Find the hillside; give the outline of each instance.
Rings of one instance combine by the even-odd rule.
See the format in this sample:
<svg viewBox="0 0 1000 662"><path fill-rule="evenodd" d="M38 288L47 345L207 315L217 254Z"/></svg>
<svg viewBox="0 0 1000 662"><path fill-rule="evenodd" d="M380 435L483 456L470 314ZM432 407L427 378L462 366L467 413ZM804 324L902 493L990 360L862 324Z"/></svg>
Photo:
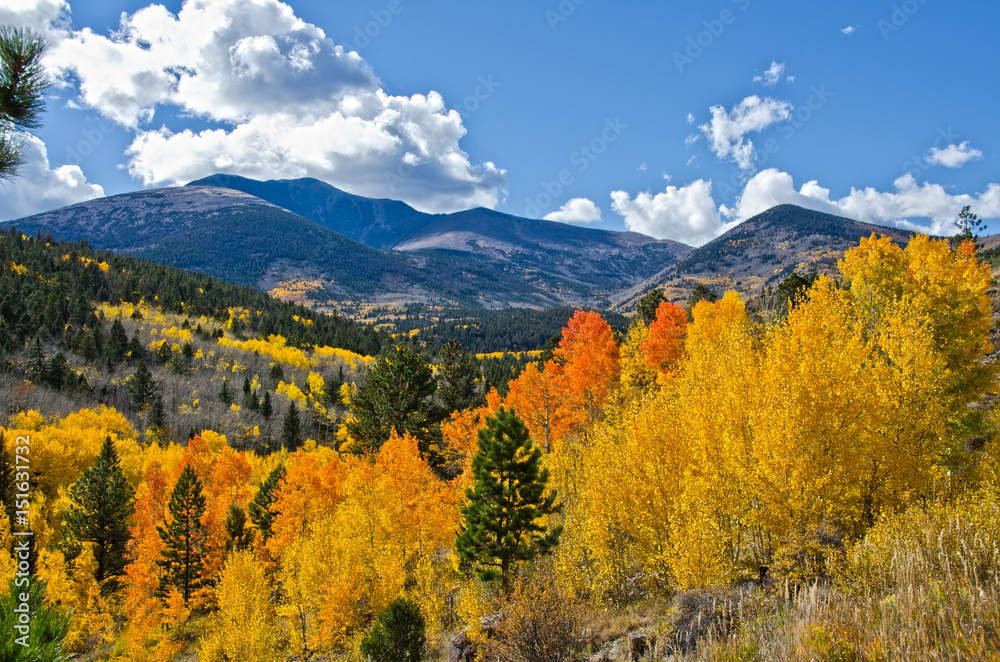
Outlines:
<svg viewBox="0 0 1000 662"><path fill-rule="evenodd" d="M541 309L564 306L604 306L610 295L655 273L689 250L686 246L626 233L603 232L520 219L480 209L465 213L470 226L477 228L470 242L484 245L471 252L458 245L440 226L443 218L421 215L435 222L420 244L403 250L380 250L248 193L221 187L187 186L135 192L90 201L6 223L28 233L48 232L58 239L89 242L94 247L147 258L242 284L252 284L281 298L327 310L347 311L364 317L367 307L415 304L431 309L441 305L488 308L525 307ZM396 222L413 210L399 202L371 201L341 194L354 208L371 211L373 217L356 216L358 225L379 218L393 220L393 232L402 231ZM299 181L293 192L307 185Z"/></svg>
<svg viewBox="0 0 1000 662"><path fill-rule="evenodd" d="M89 242L95 248L112 250L219 277L238 284L251 284L280 297L324 309L358 311L357 304L378 305L422 304L429 307L443 304L497 308L510 306L544 308L562 305L592 305L637 276L619 272L617 279L594 269L579 277L572 273L554 274L485 255L475 255L443 248L408 253L375 249L256 197L230 189L192 186L142 191L90 201L4 224L30 234L47 232L60 240Z"/></svg>
<svg viewBox="0 0 1000 662"><path fill-rule="evenodd" d="M692 251L690 247L677 242L656 239L633 232L612 232L524 218L480 208L448 214L425 214L399 201L370 199L349 194L325 183L312 179L258 181L230 175L214 175L188 185L225 187L253 195L374 248L425 254L444 251L458 259L463 255L479 265L484 259L502 269L513 269L518 278L537 285L539 290L550 291L552 303L538 302L542 306L582 303L589 289L592 299L599 299L656 273Z"/></svg>
<svg viewBox="0 0 1000 662"><path fill-rule="evenodd" d="M661 288L674 300L684 299L697 284L704 283L721 295L724 290L733 289L743 294L753 294L768 286L774 286L794 271L800 274L838 273L837 262L845 251L872 234L887 235L903 247L914 234L883 226L869 224L784 203L747 220L715 239L692 251L677 262L635 287L623 291L613 300L617 308L626 309L633 307L638 296L652 288Z"/></svg>

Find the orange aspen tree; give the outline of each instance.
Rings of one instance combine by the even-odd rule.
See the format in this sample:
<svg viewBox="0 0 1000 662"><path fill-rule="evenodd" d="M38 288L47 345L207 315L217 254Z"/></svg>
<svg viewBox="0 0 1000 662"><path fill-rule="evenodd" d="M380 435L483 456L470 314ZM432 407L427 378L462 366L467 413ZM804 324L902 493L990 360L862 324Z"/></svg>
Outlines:
<svg viewBox="0 0 1000 662"><path fill-rule="evenodd" d="M563 362L564 380L566 399L572 419L577 426L592 424L600 419L604 407L614 393L619 381L619 349L610 326L597 312L578 310L570 319L565 327L558 347L555 351L557 357Z"/></svg>

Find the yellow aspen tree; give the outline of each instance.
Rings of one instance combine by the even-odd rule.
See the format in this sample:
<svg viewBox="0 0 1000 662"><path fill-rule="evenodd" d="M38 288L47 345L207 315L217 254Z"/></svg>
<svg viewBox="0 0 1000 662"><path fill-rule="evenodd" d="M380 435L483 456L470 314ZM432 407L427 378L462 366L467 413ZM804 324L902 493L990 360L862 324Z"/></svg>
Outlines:
<svg viewBox="0 0 1000 662"><path fill-rule="evenodd" d="M693 322L688 326L685 355L674 377L678 404L692 451L691 470L685 484L685 513L678 528L679 542L677 548L682 557L674 561L685 565L687 577L714 577L717 581L760 554L753 544L759 531L758 505L753 501L751 489L755 476L750 458L756 421L760 413L758 376L760 361L760 348L747 317L744 303L735 292L728 292L717 302L699 301L693 311ZM713 556L724 549L724 558Z"/></svg>
<svg viewBox="0 0 1000 662"><path fill-rule="evenodd" d="M229 556L223 568L216 588L218 612L210 618L208 626L209 634L201 640L201 659L210 662L222 662L230 660L252 660L256 662L271 662L279 658L279 640L271 598L272 583L252 550L236 551Z"/></svg>
<svg viewBox="0 0 1000 662"><path fill-rule="evenodd" d="M631 399L637 398L652 390L656 383L658 371L648 364L642 347L649 338L649 327L637 316L632 322L620 348L620 383L623 397Z"/></svg>

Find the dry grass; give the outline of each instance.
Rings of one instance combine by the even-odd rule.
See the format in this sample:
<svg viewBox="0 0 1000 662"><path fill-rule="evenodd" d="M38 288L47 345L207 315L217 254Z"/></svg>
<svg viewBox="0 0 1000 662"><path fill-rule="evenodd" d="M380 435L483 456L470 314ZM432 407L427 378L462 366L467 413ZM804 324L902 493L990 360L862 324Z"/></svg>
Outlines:
<svg viewBox="0 0 1000 662"><path fill-rule="evenodd" d="M680 660L1000 660L1000 525L1000 506L993 500L973 504L933 508L927 512L915 510L877 526L866 539L850 550L845 566L832 584L814 584L786 597L782 586L774 603L762 599L755 608L745 609L737 628L723 618L707 629L695 651L674 656Z"/></svg>

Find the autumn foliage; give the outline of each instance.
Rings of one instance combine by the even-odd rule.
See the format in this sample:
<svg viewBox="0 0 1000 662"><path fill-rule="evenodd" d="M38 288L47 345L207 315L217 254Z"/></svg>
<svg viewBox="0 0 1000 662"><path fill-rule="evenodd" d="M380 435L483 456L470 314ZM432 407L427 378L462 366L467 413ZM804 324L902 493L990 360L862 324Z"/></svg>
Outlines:
<svg viewBox="0 0 1000 662"><path fill-rule="evenodd" d="M523 578L512 597L499 598L470 571L478 560L454 550L468 496L488 470L474 460L480 431L499 412L515 411L541 454L534 458L561 506L534 515L530 530L563 531L549 559L544 596L608 606L687 589L755 579L802 552L794 546L819 531L833 531L845 545L856 543L914 505L949 502L968 494L1000 494L1000 463L991 434L999 418L968 407L996 383L989 353L991 271L970 250L917 235L905 249L874 235L843 255L841 283L821 275L781 321L756 324L735 292L687 310L664 300L648 325L639 318L621 339L595 311L576 312L550 359L529 364L509 385L508 395L486 394L471 408L450 413L440 426L440 466L427 465L430 429L421 422L418 435L390 426L363 450L334 439L265 455L233 448L227 438L206 428L183 445L150 443L115 409L81 410L57 420L31 410L14 415L0 434L9 452L17 435L32 436L32 518L49 604L71 614L67 646L81 652L110 642L115 660L171 660L195 645L206 660L266 660L355 651L378 614L402 597L419 609L431 642L444 631L468 625L504 600L521 605L503 624L532 607ZM106 439L111 439L134 497L120 588L101 592L94 549L66 539L70 487L94 463ZM164 580L164 558L170 558L171 494L194 474L200 482L198 570L201 581L182 587ZM319 360L275 337L226 342L228 349L262 353L307 371ZM299 390L304 415L327 416L334 405L320 401L324 378L309 372L309 393ZM244 545L232 547L225 523L233 510L250 513ZM270 475L269 495L255 511L252 502ZM0 542L11 542L9 521L0 515ZM0 579L9 579L13 566L0 554ZM986 446L970 447L968 438L990 437ZM344 384L345 403L358 392ZM292 383L279 382L294 402ZM432 370L416 360L414 370Z"/></svg>

